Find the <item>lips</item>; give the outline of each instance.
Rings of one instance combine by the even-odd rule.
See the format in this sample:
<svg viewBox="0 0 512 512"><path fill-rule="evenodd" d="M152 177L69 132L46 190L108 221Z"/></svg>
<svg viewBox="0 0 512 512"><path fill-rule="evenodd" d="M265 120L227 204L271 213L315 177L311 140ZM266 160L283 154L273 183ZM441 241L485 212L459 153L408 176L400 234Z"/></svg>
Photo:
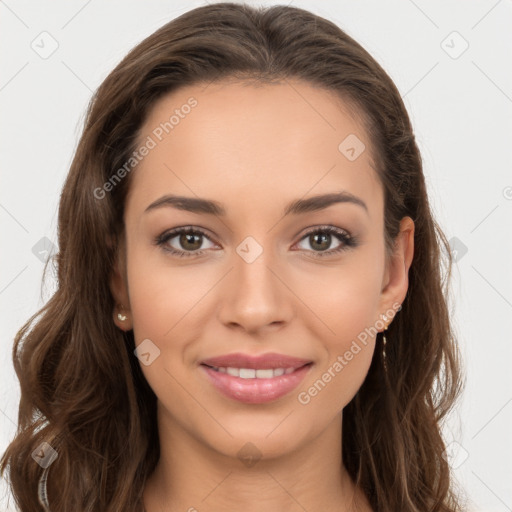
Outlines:
<svg viewBox="0 0 512 512"><path fill-rule="evenodd" d="M273 401L286 395L296 388L305 377L313 365L312 361L280 354L270 353L259 356L254 356L238 353L206 359L200 364L200 368L213 386L225 396L238 401L250 404L258 404Z"/></svg>

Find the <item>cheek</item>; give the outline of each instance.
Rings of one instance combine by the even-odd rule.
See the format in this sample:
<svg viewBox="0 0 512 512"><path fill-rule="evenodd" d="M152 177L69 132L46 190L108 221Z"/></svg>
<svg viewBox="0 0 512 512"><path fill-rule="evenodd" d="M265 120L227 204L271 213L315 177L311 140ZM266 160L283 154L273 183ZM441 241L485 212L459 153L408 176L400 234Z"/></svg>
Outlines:
<svg viewBox="0 0 512 512"><path fill-rule="evenodd" d="M202 297L215 282L208 278L207 273L198 271L191 265L166 264L165 258L155 250L148 251L138 250L134 247L128 260L128 277L130 302L134 323L135 340L143 339L141 337L153 337L159 341L170 337L184 325L190 326L190 314L198 304Z"/></svg>
<svg viewBox="0 0 512 512"><path fill-rule="evenodd" d="M357 294L352 294L349 286L342 290L328 295L324 304L320 301L316 302L319 311L330 330L322 329L323 335L320 340L325 355L319 362L314 372L301 388L297 398L299 403L305 407L310 413L320 417L325 421L344 408L353 398L363 383L370 367L374 352L376 332L373 328L375 321L373 303L376 301L371 287L364 292L360 287Z"/></svg>
<svg viewBox="0 0 512 512"><path fill-rule="evenodd" d="M343 350L348 341L356 337L364 330L373 326L379 317L379 311L384 263L384 257L379 257L380 252L367 246L364 250L353 253L339 264L324 268L311 266L293 276L293 283L294 289L297 293L316 315L318 327L317 332L322 334L326 347L330 350ZM309 328L314 328L312 323Z"/></svg>
<svg viewBox="0 0 512 512"><path fill-rule="evenodd" d="M172 268L162 265L162 260L155 257L155 251L145 251L134 246L128 254L127 265L127 275L129 291L130 305L133 321L133 328L136 345L149 338L162 352L165 348L165 340L173 338L173 344L176 348L180 338L174 335L187 321L187 313L194 307L201 295L197 287L200 283L194 282L194 275L179 268Z"/></svg>
<svg viewBox="0 0 512 512"><path fill-rule="evenodd" d="M157 356L146 366L141 358L141 369L148 383L164 406L164 411L172 411L174 417L179 421L185 418L194 418L198 414L196 402L189 396L200 396L200 392L189 385L190 377L187 356L190 352L188 348L201 336L200 332L204 323L201 317L204 313L202 298L212 286L215 281L208 280L208 276L193 271L193 266L172 268L153 261L146 254L133 252L128 262L128 277L134 336L137 347L148 338L154 345Z"/></svg>
<svg viewBox="0 0 512 512"><path fill-rule="evenodd" d="M376 256L377 252L365 254L362 250L358 256L346 264L314 274L299 287L306 303L311 305L315 315L304 315L309 318L308 327L320 342L324 355L315 372L302 388L303 394L299 396L299 403L312 407L317 411L327 411L340 410L348 404L364 381L370 366L374 352L377 329L376 323L379 318L379 304L384 260Z"/></svg>

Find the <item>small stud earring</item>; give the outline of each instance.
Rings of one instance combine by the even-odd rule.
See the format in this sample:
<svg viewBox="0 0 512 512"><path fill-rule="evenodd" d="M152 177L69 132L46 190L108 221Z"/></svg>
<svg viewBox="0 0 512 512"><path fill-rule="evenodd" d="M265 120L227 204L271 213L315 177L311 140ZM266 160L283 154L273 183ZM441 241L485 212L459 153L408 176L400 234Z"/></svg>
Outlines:
<svg viewBox="0 0 512 512"><path fill-rule="evenodd" d="M117 316L118 320L122 322L126 321L127 317L127 315L121 312L124 308L124 306L123 305L119 305L120 312L117 313Z"/></svg>

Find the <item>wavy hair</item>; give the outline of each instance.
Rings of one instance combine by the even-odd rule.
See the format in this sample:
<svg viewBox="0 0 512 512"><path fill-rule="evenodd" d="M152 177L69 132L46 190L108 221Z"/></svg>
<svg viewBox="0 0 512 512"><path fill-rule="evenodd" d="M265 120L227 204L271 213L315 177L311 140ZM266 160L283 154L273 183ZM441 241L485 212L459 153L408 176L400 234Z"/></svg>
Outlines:
<svg viewBox="0 0 512 512"><path fill-rule="evenodd" d="M447 462L441 428L444 416L453 408L465 384L448 306L448 287L452 266L450 248L430 209L420 155L407 111L396 87L384 70L361 45L330 21L299 8L280 6L260 8L225 2L193 9L161 27L130 51L98 88L89 103L83 131L60 197L58 220L58 253L54 258L58 287L46 304L23 325L14 339L13 362L21 390L17 432L1 458L1 475L8 469L10 489L21 512L44 510L37 493L42 474L47 482L47 496L51 512L87 511L94 512L141 512L143 485L158 461L160 449L156 421L156 397L144 377L134 353L133 331L122 332L111 321L115 305L109 286L112 268L124 233L123 211L131 180L129 174L100 200L94 192L105 185L136 149L137 136L150 109L161 96L185 86L231 78L281 82L296 78L335 93L362 117L372 145L373 164L384 190L386 249L391 251L402 217L409 216L415 221L415 255L409 271L409 288L401 310L387 331L386 370L384 366L382 332L377 335L375 352L366 379L351 402L344 408L342 451L344 466L377 512L453 512L463 509ZM59 455L45 471L32 457L46 441Z"/></svg>

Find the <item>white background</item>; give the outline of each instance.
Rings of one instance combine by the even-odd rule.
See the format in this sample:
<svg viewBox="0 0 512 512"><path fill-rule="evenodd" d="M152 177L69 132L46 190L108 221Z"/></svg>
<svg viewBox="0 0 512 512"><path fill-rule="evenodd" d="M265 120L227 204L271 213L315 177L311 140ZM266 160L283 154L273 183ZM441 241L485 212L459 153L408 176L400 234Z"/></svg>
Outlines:
<svg viewBox="0 0 512 512"><path fill-rule="evenodd" d="M445 428L446 441L451 444L453 473L472 501L469 510L504 512L512 510L512 452L511 448L512 400L511 370L512 354L512 280L510 268L512 221L512 138L512 0L470 2L409 0L395 1L294 1L290 4L312 11L333 21L358 41L378 60L396 83L408 108L422 153L431 201L439 221L454 246L468 248L456 265L453 281L453 317L465 363L467 382L466 392ZM0 6L1 72L0 76L1 136L0 224L2 229L0 287L1 328L0 343L0 452L15 433L19 391L11 360L12 340L24 321L42 306L54 287L51 275L45 292L40 295L43 264L31 250L44 236L56 244L56 217L60 190L79 137L85 109L93 91L132 47L169 20L205 2L163 1L1 1ZM41 45L42 36L48 49L53 37L58 44L56 51L44 60L31 46ZM250 1L250 5L272 5L268 2ZM8 510L6 498L2 505L0 510ZM6 494L5 484L0 495Z"/></svg>

